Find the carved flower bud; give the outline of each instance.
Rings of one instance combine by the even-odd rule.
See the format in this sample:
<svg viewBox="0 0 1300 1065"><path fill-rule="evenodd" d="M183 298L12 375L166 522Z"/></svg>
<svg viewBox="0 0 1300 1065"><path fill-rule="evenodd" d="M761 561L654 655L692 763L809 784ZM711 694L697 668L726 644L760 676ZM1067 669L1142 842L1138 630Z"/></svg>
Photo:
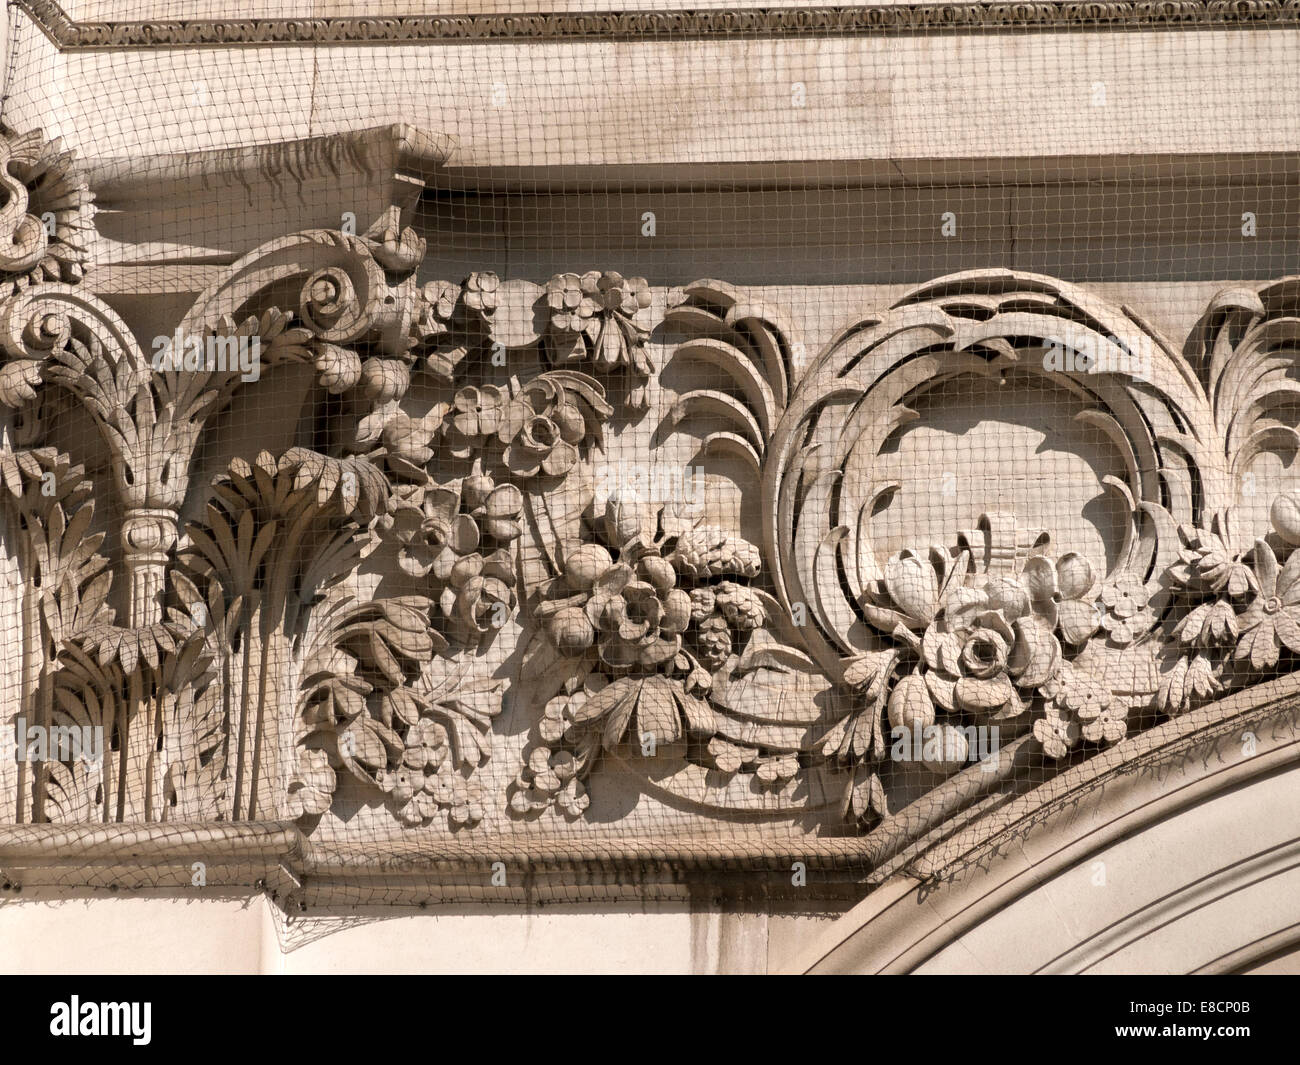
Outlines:
<svg viewBox="0 0 1300 1065"><path fill-rule="evenodd" d="M648 544L653 537L649 530L649 509L634 491L620 490L609 495L606 507L606 528L611 543L620 548L637 539Z"/></svg>
<svg viewBox="0 0 1300 1065"><path fill-rule="evenodd" d="M689 595L681 589L671 589L664 600L664 612L660 625L660 631L665 634L673 635L683 632L690 621L691 603Z"/></svg>
<svg viewBox="0 0 1300 1065"><path fill-rule="evenodd" d="M1075 552L1069 552L1059 559L1056 566L1061 596L1066 599L1081 599L1091 590L1094 578L1091 566L1085 557Z"/></svg>
<svg viewBox="0 0 1300 1065"><path fill-rule="evenodd" d="M1272 525L1282 539L1292 545L1300 545L1300 492L1293 490L1279 495L1272 504L1270 514Z"/></svg>
<svg viewBox="0 0 1300 1065"><path fill-rule="evenodd" d="M471 510L483 506L495 486L495 482L490 474L482 473L477 473L464 478L462 485L462 499L466 507Z"/></svg>
<svg viewBox="0 0 1300 1065"><path fill-rule="evenodd" d="M567 655L576 655L582 653L592 645L594 638L594 630L582 608L578 607L565 607L545 622L548 636L559 651Z"/></svg>
<svg viewBox="0 0 1300 1065"><path fill-rule="evenodd" d="M402 361L389 359L369 358L362 364L360 381L363 393L367 399L382 403L397 399L405 394L409 385L409 369Z"/></svg>
<svg viewBox="0 0 1300 1065"><path fill-rule="evenodd" d="M594 544L582 544L573 551L569 553L565 560L565 579L570 588L577 592L585 592L591 590L597 579L613 565L611 555L604 547Z"/></svg>
<svg viewBox="0 0 1300 1065"><path fill-rule="evenodd" d="M512 540L520 535L520 526L518 520L523 504L523 496L519 488L512 484L503 484L492 490L483 506L483 525L486 532L499 540L506 541Z"/></svg>
<svg viewBox="0 0 1300 1065"><path fill-rule="evenodd" d="M912 731L923 730L934 724L936 717L934 706L926 683L920 674L912 673L899 680L889 697L888 706L888 719L892 728L906 728Z"/></svg>
<svg viewBox="0 0 1300 1065"><path fill-rule="evenodd" d="M946 724L937 727L936 732L925 737L924 741L922 761L923 765L932 772L949 775L962 768L969 758L969 745L965 735L961 730L951 725Z"/></svg>
<svg viewBox="0 0 1300 1065"><path fill-rule="evenodd" d="M661 594L665 594L675 587L676 581L675 572L671 564L658 555L649 555L640 560L639 565L649 583Z"/></svg>
<svg viewBox="0 0 1300 1065"><path fill-rule="evenodd" d="M319 341L314 365L320 376L320 383L332 394L339 394L355 386L360 379L362 372L361 360L355 351Z"/></svg>

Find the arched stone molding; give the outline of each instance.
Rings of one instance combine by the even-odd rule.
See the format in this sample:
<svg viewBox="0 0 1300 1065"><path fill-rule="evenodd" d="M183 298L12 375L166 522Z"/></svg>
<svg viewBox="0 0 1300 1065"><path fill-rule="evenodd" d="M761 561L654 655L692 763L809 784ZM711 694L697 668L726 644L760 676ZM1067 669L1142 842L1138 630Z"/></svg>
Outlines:
<svg viewBox="0 0 1300 1065"><path fill-rule="evenodd" d="M1225 972L1242 970L1293 945L1300 936L1295 886L1300 873L1296 779L1300 766L1296 680L1289 676L1231 697L1128 740L992 813L922 840L909 853L901 876L879 870L876 890L789 962L790 972L939 973Z"/></svg>

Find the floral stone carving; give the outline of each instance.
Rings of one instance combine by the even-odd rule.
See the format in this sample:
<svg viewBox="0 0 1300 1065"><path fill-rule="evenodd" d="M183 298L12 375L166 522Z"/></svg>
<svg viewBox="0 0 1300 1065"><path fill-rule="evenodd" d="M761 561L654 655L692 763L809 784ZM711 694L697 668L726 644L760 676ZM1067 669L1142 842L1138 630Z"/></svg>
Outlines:
<svg viewBox="0 0 1300 1065"><path fill-rule="evenodd" d="M563 273L536 285L476 272L459 282L418 279L426 242L388 211L360 236L320 229L276 238L231 265L167 333L258 352L258 375L198 357L157 358L81 280L91 202L70 155L35 135L6 135L0 313L0 489L9 608L24 633L6 720L103 729L104 762L19 760L0 766L0 796L19 822L295 820L309 831L346 810L384 816L394 831L583 832L608 778L631 780L656 802L693 815L841 834L867 830L933 788L970 799L988 794L1025 762L970 748L971 729L998 729L1000 749L1032 752L1043 774L1228 692L1293 667L1300 650L1300 493L1267 472L1300 448L1293 411L1300 281L1226 290L1211 302L1181 351L1130 310L1048 277L994 270L943 277L842 328L815 353L763 293L708 279L669 293L612 272ZM939 393L979 396L985 382L1001 397L1048 388L1107 453L1095 480L1118 535L1080 546L1070 522L1035 507L982 506L939 529L914 513L893 457ZM264 394L298 413L222 437L241 405ZM664 499L654 479L690 465L703 471L699 495ZM98 433L83 456L53 446L72 416ZM897 729L929 732L918 758L899 764Z"/></svg>

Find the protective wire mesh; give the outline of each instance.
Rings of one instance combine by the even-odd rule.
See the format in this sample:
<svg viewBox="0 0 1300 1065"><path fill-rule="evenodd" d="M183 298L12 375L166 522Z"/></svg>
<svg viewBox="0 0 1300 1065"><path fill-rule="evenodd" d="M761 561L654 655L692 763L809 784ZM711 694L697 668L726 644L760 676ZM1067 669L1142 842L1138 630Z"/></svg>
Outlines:
<svg viewBox="0 0 1300 1065"><path fill-rule="evenodd" d="M462 18L460 12L309 20L290 5L248 13L212 3L89 5L72 24L44 4L10 4L4 97L0 275L4 631L0 859L5 885L263 887L292 911L341 903L718 898L836 909L893 873L948 877L1124 772L1178 764L1198 742L1252 757L1291 717L1289 679L1300 636L1300 495L1295 495L1297 304L1296 34L1290 10L1180 4L1181 17L1124 4L771 10L741 22L723 13Z"/></svg>

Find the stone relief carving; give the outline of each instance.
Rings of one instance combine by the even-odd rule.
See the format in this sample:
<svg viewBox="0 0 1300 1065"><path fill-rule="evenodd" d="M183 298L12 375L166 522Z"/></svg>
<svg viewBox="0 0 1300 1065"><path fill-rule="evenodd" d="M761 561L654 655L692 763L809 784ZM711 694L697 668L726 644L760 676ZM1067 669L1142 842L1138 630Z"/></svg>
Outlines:
<svg viewBox="0 0 1300 1065"><path fill-rule="evenodd" d="M695 812L803 818L830 832L869 830L890 812L890 732L901 726L928 733L921 761L933 786L965 772L984 789L1022 764L1011 757L980 767L967 729L997 725L1003 745L1064 762L1290 666L1300 647L1300 492L1269 498L1268 525L1240 496L1259 456L1294 452L1300 282L1291 279L1215 297L1180 353L1133 311L1051 278L997 270L955 275L919 287L883 313L849 323L810 360L785 313L722 281L703 280L658 299L645 280L595 270L528 285L477 272L460 282L418 280L426 245L391 212L358 237L322 229L275 239L233 264L150 354L109 307L78 283L90 200L65 154L32 134L8 137L0 318L4 561L23 578L6 592L23 634L6 715L44 726L101 727L109 740L102 768L78 760L23 762L4 782L6 815L22 822L318 820L348 791L407 825L471 829L492 810L526 821L583 819L605 760ZM1116 458L1100 484L1122 530L1114 550L1071 547L1040 513L991 510L936 532L910 518L893 456L931 396L985 381L1001 395L1050 386ZM711 509L699 495L664 502L606 471L623 460L653 466L695 426L702 470L730 469L735 511ZM198 442L243 396L267 387L302 410L291 445L212 461ZM99 533L88 473L52 443L51 424L72 408L84 412L110 462L118 537ZM485 787L482 768L501 748L493 724L508 699L527 714L528 736L504 787ZM38 189L61 189L53 236L38 216ZM676 392L659 381L667 361L694 375Z"/></svg>

